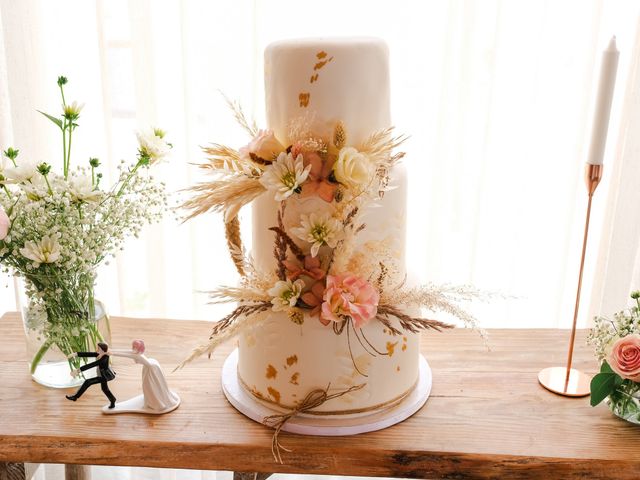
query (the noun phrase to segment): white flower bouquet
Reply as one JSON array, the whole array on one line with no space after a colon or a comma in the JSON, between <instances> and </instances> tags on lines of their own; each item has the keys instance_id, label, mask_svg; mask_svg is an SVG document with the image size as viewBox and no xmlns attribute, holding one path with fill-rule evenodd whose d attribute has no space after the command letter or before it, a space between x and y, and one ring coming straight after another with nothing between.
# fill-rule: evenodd
<instances>
[{"instance_id":1,"label":"white flower bouquet","mask_svg":"<svg viewBox=\"0 0 640 480\"><path fill-rule=\"evenodd\" d=\"M45 354L55 346L66 356L72 352L92 350L101 337L94 320L96 305L94 294L97 267L123 246L124 239L132 235L137 236L144 225L160 219L166 206L166 197L163 184L155 181L149 173L149 167L166 155L171 147L164 139L164 132L158 129L138 134L139 146L136 161L132 165L120 164L117 182L106 189L101 184L100 161L91 157L84 166L71 167L71 145L82 107L75 102L67 103L63 94L67 78L59 77L57 82L62 98L62 115L57 117L40 112L60 129L63 149L61 174L54 172L48 163L38 163L19 157L19 151L9 147L3 153L5 158L0 159L0 263L5 271L22 278L29 304L26 309L25 327L37 333L41 344L31 361L31 370L33 375ZM78 357L69 360L71 369L78 368Z\"/></svg>"}]
</instances>

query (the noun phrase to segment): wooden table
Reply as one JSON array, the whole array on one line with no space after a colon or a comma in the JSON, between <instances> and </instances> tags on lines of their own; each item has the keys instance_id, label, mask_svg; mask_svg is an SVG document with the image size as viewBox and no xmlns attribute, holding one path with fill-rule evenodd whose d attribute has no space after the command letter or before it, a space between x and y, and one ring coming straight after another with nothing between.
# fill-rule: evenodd
<instances>
[{"instance_id":1,"label":"wooden table","mask_svg":"<svg viewBox=\"0 0 640 480\"><path fill-rule=\"evenodd\" d=\"M487 351L476 333L464 330L423 335L422 348L433 369L433 390L427 404L412 418L387 430L350 437L310 437L282 434L281 441L294 452L284 454L284 465L275 464L271 451L271 430L240 415L226 400L220 388L220 366L233 345L223 346L211 360L201 359L169 376L169 383L182 397L182 406L173 413L160 417L135 415L108 416L100 413L105 401L99 388L94 388L75 404L64 399L64 391L45 388L32 381L28 375L23 335L17 314L9 313L0 318L0 462L30 462L228 470L238 472L269 472L424 478L477 479L494 478L597 478L640 479L640 429L612 416L605 405L591 409L587 398L569 399L547 392L537 382L537 372L544 367L563 364L569 333L556 330L490 330L491 351ZM128 345L132 338L143 338L150 353L170 372L189 350L209 334L209 322L112 318L113 342L116 346ZM123 399L138 393L140 367L116 358L118 380L111 384L116 397ZM576 340L575 367L592 373L596 366L582 330Z\"/></svg>"}]
</instances>

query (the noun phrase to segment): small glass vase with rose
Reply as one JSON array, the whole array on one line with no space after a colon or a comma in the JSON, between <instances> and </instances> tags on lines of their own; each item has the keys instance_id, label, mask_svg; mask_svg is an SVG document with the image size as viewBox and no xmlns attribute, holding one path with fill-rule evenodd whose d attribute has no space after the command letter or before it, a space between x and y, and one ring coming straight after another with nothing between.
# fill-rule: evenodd
<instances>
[{"instance_id":1,"label":"small glass vase with rose","mask_svg":"<svg viewBox=\"0 0 640 480\"><path fill-rule=\"evenodd\" d=\"M600 372L593 377L591 384L591 405L595 406L605 400L614 415L635 424L640 424L640 291L633 291L630 296L636 303L627 310L615 313L612 320L600 316L595 319L595 325L589 336L588 341L595 349L596 356L601 363Z\"/></svg>"}]
</instances>

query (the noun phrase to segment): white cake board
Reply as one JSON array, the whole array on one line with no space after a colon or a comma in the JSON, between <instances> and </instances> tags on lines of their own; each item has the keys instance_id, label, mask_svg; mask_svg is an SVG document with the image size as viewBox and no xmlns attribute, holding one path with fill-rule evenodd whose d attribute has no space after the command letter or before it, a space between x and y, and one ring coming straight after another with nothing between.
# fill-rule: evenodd
<instances>
[{"instance_id":1,"label":"white cake board","mask_svg":"<svg viewBox=\"0 0 640 480\"><path fill-rule=\"evenodd\" d=\"M158 415L168 413L178 408L181 402L179 396L172 391L178 400L175 404L168 407L160 411L151 409L145 406L144 399L144 395L141 394L130 399L120 402L116 402L114 408L110 409L107 405L102 408L102 412L106 414L138 413L147 414L153 414Z\"/></svg>"},{"instance_id":2,"label":"white cake board","mask_svg":"<svg viewBox=\"0 0 640 480\"><path fill-rule=\"evenodd\" d=\"M432 384L432 375L431 370L424 356L420 355L419 366L419 377L416 386L411 393L396 405L370 414L348 415L315 415L301 414L290 419L281 430L288 432L305 435L334 436L351 435L380 430L401 422L417 412L425 403L430 393ZM237 376L238 350L236 349L225 360L222 371L222 385L224 393L230 403L239 411L246 416L259 423L263 423L265 417L283 412L271 408L265 403L261 402L243 388L240 384Z\"/></svg>"}]
</instances>

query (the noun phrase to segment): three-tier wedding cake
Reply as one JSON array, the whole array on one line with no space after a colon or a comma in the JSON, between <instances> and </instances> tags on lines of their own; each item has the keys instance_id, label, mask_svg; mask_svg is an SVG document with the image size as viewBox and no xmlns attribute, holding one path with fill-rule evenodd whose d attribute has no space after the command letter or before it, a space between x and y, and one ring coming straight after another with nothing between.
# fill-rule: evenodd
<instances>
[{"instance_id":1,"label":"three-tier wedding cake","mask_svg":"<svg viewBox=\"0 0 640 480\"><path fill-rule=\"evenodd\" d=\"M284 40L269 45L265 52L265 77L267 129L259 130L247 120L237 104L229 101L240 124L251 135L251 142L238 150L216 143L205 149L209 160L203 166L214 178L191 188L194 196L183 205L191 217L209 211L223 212L229 251L242 280L235 286L221 287L211 293L214 302L237 304L231 313L215 324L209 342L194 350L190 359L205 353L211 354L220 343L234 336L239 348L231 357L233 382L250 401L276 412L293 412L283 420L299 414L357 419L389 411L416 392L426 365L419 352L420 330L447 328L448 324L421 317L421 306L455 315L470 324L474 320L454 303L471 295L469 290L444 286L408 284L405 265L406 173L397 149L403 140L391 127L388 47L382 40L370 38ZM252 253L246 253L241 239L238 211L252 203ZM233 404L249 415L246 400L226 391ZM410 414L423 403L429 390L425 388Z\"/></svg>"},{"instance_id":2,"label":"three-tier wedding cake","mask_svg":"<svg viewBox=\"0 0 640 480\"><path fill-rule=\"evenodd\" d=\"M381 190L372 161L359 152L372 135L391 127L388 49L383 41L370 38L285 40L272 44L265 50L265 85L267 125L281 144L300 150L302 166L313 165L299 194L293 194L283 202L275 200L272 191L263 192L253 203L253 257L257 267L265 271L275 271L273 233L268 229L278 225L278 212L286 205L282 217L285 232L300 248L305 257L299 261L289 254L287 261L294 264L287 272L289 277L303 280L302 291L326 290L326 279L350 275L378 291L375 281L380 274L380 263L384 262L388 286L400 285L405 273L406 175L400 164L383 173L390 178L385 190ZM352 307L335 307L335 316L304 313L300 324L288 320L286 312L274 312L258 327L240 335L238 374L243 385L257 397L291 409L312 389L330 386L336 391L363 383L363 388L325 402L318 410L343 413L370 411L397 402L409 393L416 383L418 372L419 334L408 332L396 335L369 313L356 323L352 318L338 335L334 331L335 320L349 318ZM337 249L344 249L344 219L354 208L358 208L355 229L364 226L354 237L349 258L343 258L340 267L328 266ZM330 224L332 230L321 243L316 256L312 250L313 218L318 225ZM318 140L306 151L300 134L299 127ZM337 298L339 302L353 296L352 289L344 288ZM337 127L343 129L344 140L332 141ZM308 297L315 306L313 294L302 294L302 302ZM316 270L305 269L304 263L317 265ZM374 310L379 302L371 300Z\"/></svg>"}]
</instances>

